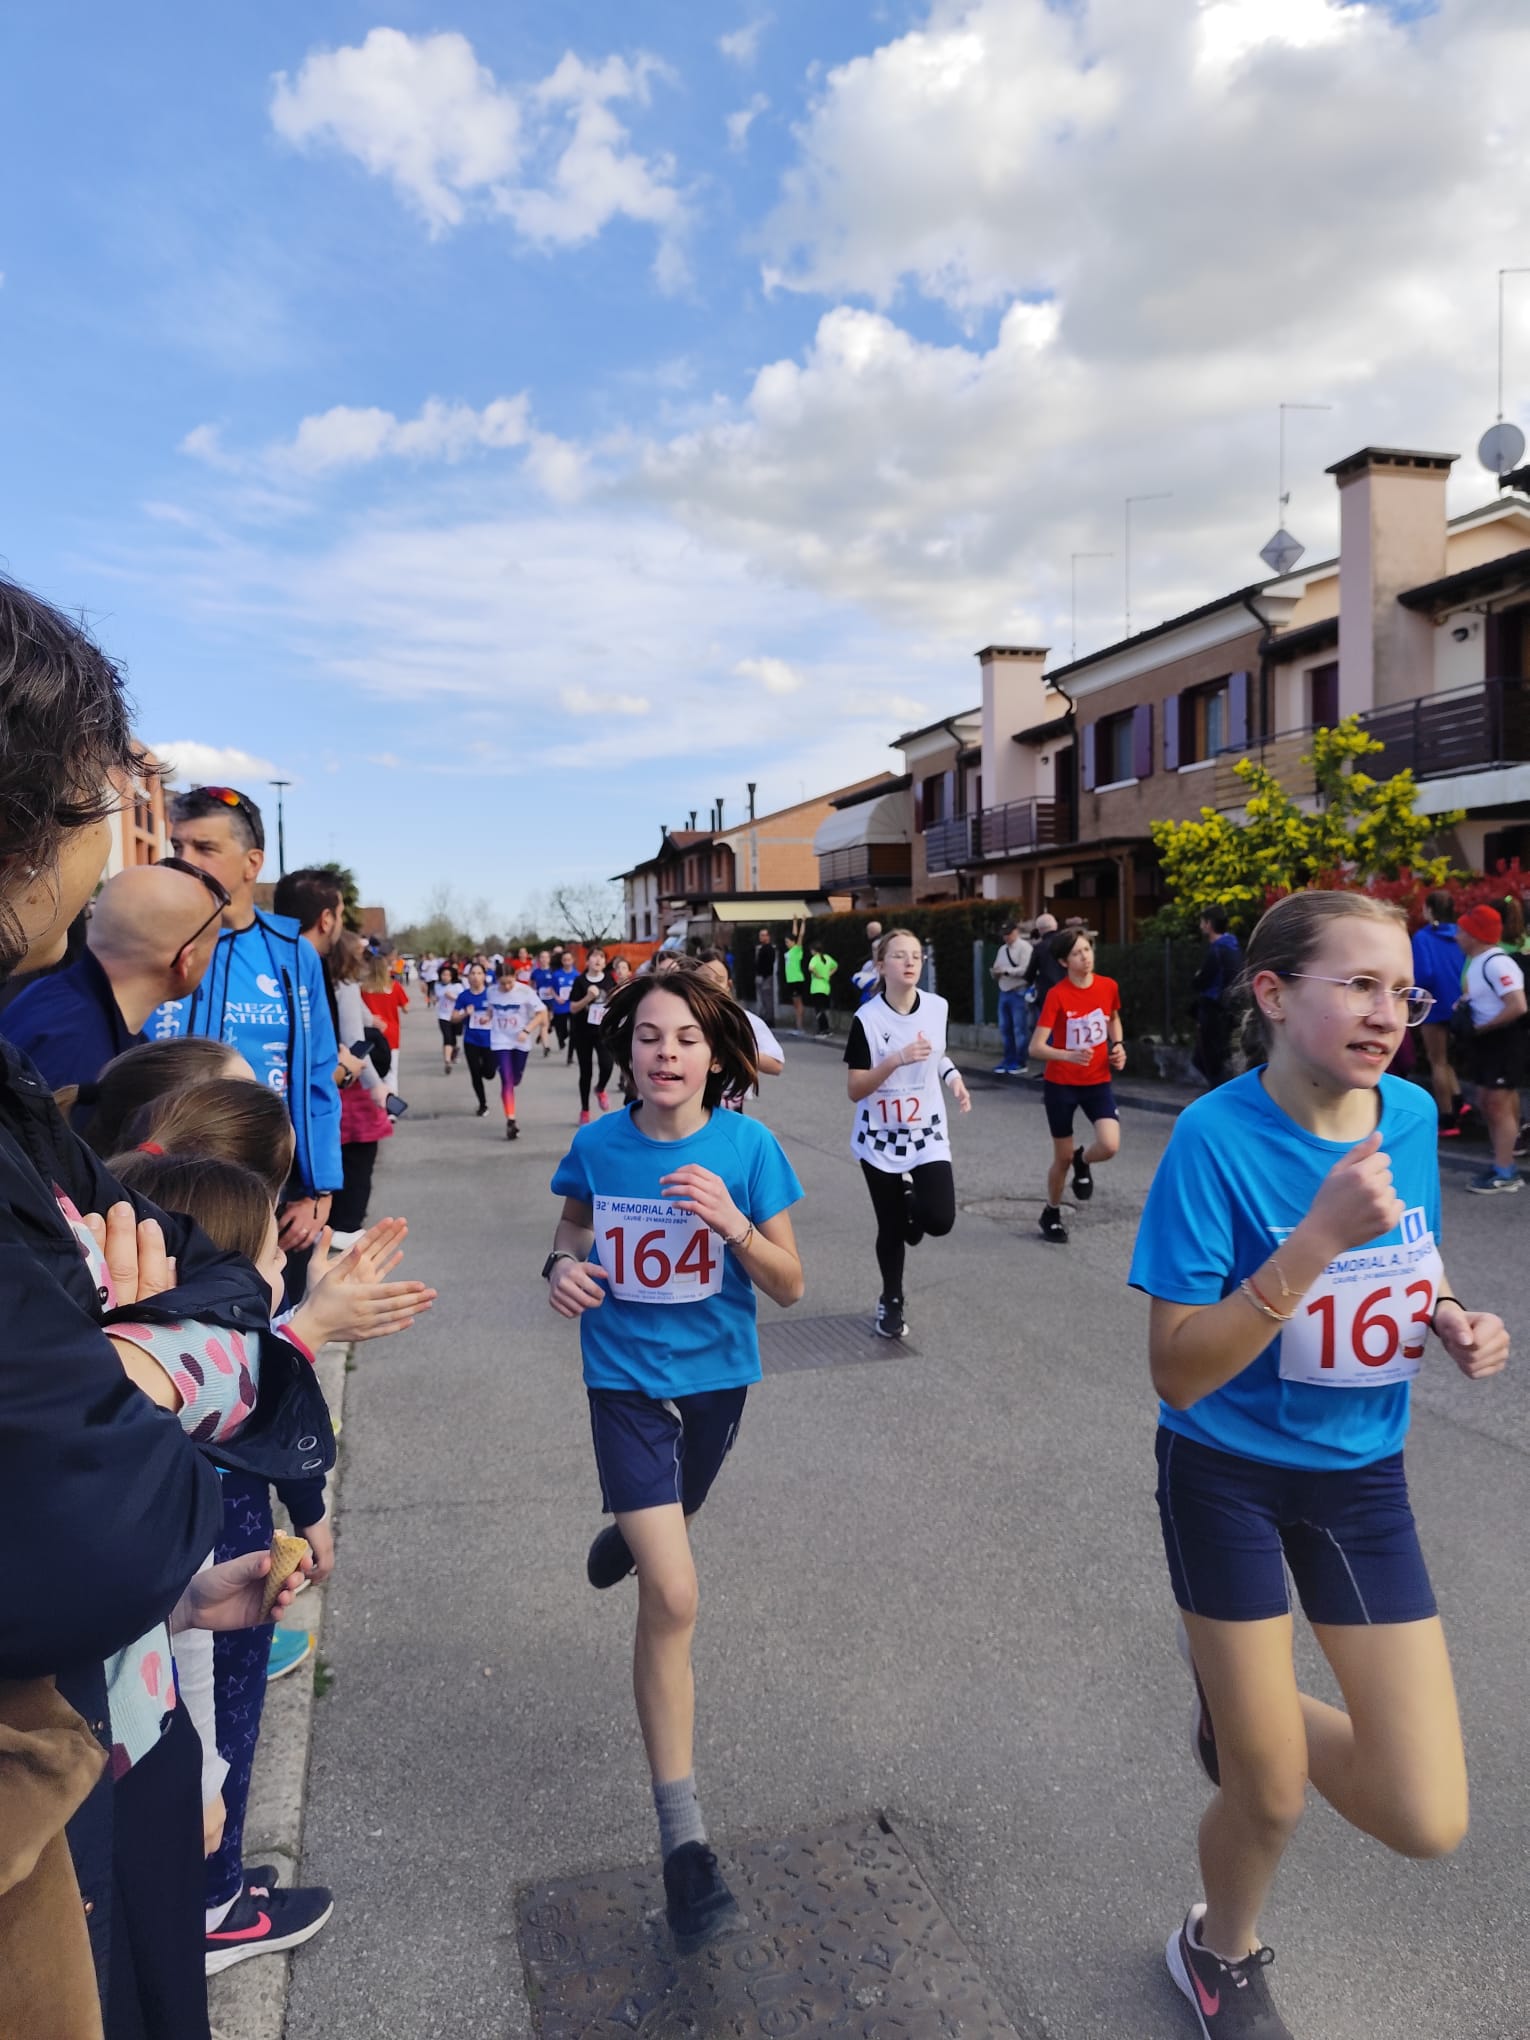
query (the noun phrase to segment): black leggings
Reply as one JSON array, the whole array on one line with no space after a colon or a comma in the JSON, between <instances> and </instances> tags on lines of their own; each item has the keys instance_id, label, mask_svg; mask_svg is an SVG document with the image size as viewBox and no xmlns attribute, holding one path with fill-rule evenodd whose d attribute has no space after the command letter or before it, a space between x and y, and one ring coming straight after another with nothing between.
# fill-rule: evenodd
<instances>
[{"instance_id":1,"label":"black leggings","mask_svg":"<svg viewBox=\"0 0 1530 2040\"><path fill-rule=\"evenodd\" d=\"M569 1038L570 1014L555 1012L552 1015L552 1024L558 1047L567 1051Z\"/></svg>"},{"instance_id":2,"label":"black leggings","mask_svg":"<svg viewBox=\"0 0 1530 2040\"><path fill-rule=\"evenodd\" d=\"M364 1230L379 1142L373 1141L345 1142L341 1148L343 1187L332 1196L329 1223L335 1232L354 1232Z\"/></svg>"},{"instance_id":3,"label":"black leggings","mask_svg":"<svg viewBox=\"0 0 1530 2040\"><path fill-rule=\"evenodd\" d=\"M579 1085L581 1109L587 1112L590 1108L592 1074L598 1050L598 1079L594 1086L597 1091L604 1092L610 1079L615 1062L610 1051L591 1030L582 1030L574 1036L574 1046L579 1068Z\"/></svg>"},{"instance_id":4,"label":"black leggings","mask_svg":"<svg viewBox=\"0 0 1530 2040\"><path fill-rule=\"evenodd\" d=\"M485 1090L485 1081L497 1081L497 1066L493 1049L485 1045L467 1042L464 1049L468 1070L478 1105L486 1110L488 1101Z\"/></svg>"},{"instance_id":5,"label":"black leggings","mask_svg":"<svg viewBox=\"0 0 1530 2040\"><path fill-rule=\"evenodd\" d=\"M901 1299L906 1248L924 1235L944 1236L953 1229L956 1213L953 1169L949 1161L934 1161L916 1165L907 1173L893 1174L861 1162L877 1221L876 1253L883 1283L882 1295L889 1299Z\"/></svg>"}]
</instances>

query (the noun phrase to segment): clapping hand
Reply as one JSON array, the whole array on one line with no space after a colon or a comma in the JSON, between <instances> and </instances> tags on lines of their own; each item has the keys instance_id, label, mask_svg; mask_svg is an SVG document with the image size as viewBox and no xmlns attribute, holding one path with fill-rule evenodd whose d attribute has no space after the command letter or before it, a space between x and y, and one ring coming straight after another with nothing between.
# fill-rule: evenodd
<instances>
[{"instance_id":1,"label":"clapping hand","mask_svg":"<svg viewBox=\"0 0 1530 2040\"><path fill-rule=\"evenodd\" d=\"M381 1220L327 1267L320 1267L320 1256L314 1256L306 1298L291 1320L292 1330L312 1349L332 1340L359 1341L390 1336L408 1329L436 1301L437 1291L418 1281L391 1282L386 1279L402 1258L407 1221L392 1218Z\"/></svg>"},{"instance_id":2,"label":"clapping hand","mask_svg":"<svg viewBox=\"0 0 1530 2040\"><path fill-rule=\"evenodd\" d=\"M104 1218L95 1213L83 1214L83 1220L106 1260L112 1286L114 1307L138 1303L175 1287L177 1279L176 1262L167 1252L163 1230L153 1218L137 1219L135 1207L125 1199L111 1206Z\"/></svg>"}]
</instances>

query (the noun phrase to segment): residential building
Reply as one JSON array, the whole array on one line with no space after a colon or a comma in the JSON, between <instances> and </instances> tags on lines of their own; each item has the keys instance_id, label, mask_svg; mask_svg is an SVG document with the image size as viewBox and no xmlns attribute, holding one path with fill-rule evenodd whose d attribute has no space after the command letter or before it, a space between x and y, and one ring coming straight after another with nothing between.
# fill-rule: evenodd
<instances>
[{"instance_id":1,"label":"residential building","mask_svg":"<svg viewBox=\"0 0 1530 2040\"><path fill-rule=\"evenodd\" d=\"M713 806L706 828L697 828L694 810L685 829L663 828L656 853L618 876L624 892L624 921L629 941L660 940L679 947L691 940L711 941L723 929L752 922L780 922L850 906L853 888L839 885L828 891L821 883L814 836L835 811L834 801L888 785L894 776L884 773L762 816L754 814L752 789L747 813L736 823L725 824L722 801Z\"/></svg>"},{"instance_id":2,"label":"residential building","mask_svg":"<svg viewBox=\"0 0 1530 2040\"><path fill-rule=\"evenodd\" d=\"M110 817L111 840L103 878L110 878L129 866L156 863L170 852L161 760L146 751L144 769L136 773L121 773L114 781L123 798Z\"/></svg>"},{"instance_id":3,"label":"residential building","mask_svg":"<svg viewBox=\"0 0 1530 2040\"><path fill-rule=\"evenodd\" d=\"M880 780L832 799L831 811L815 832L813 846L817 859L819 887L826 892L850 891L852 907L867 910L909 903L911 896L913 845L916 839L913 781L908 774Z\"/></svg>"},{"instance_id":4,"label":"residential building","mask_svg":"<svg viewBox=\"0 0 1530 2040\"><path fill-rule=\"evenodd\" d=\"M948 893L1019 898L1033 911L1080 912L1108 936L1129 935L1162 901L1151 823L1243 808L1244 788L1233 768L1242 757L1261 758L1298 799L1313 798L1312 768L1301 763L1316 730L1353 713L1385 747L1371 769L1382 777L1409 766L1421 782L1421 812L1467 811L1440 846L1465 866L1481 869L1530 850L1530 503L1515 487L1462 516L1446 519L1445 489L1454 456L1369 447L1330 468L1339 492L1340 550L1336 558L1234 590L1179 617L1047 672L1043 649L990 646L980 653L981 706L896 740L919 794L913 868L916 899Z\"/></svg>"}]
</instances>

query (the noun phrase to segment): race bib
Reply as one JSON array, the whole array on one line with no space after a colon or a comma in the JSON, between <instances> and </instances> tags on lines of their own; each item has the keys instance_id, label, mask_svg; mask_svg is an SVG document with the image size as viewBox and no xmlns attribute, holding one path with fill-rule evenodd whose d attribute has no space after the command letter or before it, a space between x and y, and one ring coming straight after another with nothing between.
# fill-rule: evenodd
<instances>
[{"instance_id":1,"label":"race bib","mask_svg":"<svg viewBox=\"0 0 1530 2040\"><path fill-rule=\"evenodd\" d=\"M1419 1372L1429 1327L1443 1278L1443 1265L1422 1207L1404 1213L1402 1243L1354 1251L1331 1263L1280 1334L1280 1372L1283 1379L1319 1386L1353 1387L1390 1386L1413 1378Z\"/></svg>"},{"instance_id":2,"label":"race bib","mask_svg":"<svg viewBox=\"0 0 1530 2040\"><path fill-rule=\"evenodd\" d=\"M1085 1015L1067 1015L1065 1047L1069 1049L1092 1048L1104 1044L1107 1039L1107 1028L1105 1015L1101 1010L1095 1009Z\"/></svg>"},{"instance_id":3,"label":"race bib","mask_svg":"<svg viewBox=\"0 0 1530 2040\"><path fill-rule=\"evenodd\" d=\"M598 1027L603 1023L607 1009L606 1004L602 1001L597 1001L586 1010L589 1023L592 1027Z\"/></svg>"},{"instance_id":4,"label":"race bib","mask_svg":"<svg viewBox=\"0 0 1530 2040\"><path fill-rule=\"evenodd\" d=\"M594 1204L596 1246L601 1264L609 1273L609 1292L625 1302L662 1304L690 1303L719 1294L724 1270L724 1245L701 1220L665 1201L595 1195Z\"/></svg>"}]
</instances>

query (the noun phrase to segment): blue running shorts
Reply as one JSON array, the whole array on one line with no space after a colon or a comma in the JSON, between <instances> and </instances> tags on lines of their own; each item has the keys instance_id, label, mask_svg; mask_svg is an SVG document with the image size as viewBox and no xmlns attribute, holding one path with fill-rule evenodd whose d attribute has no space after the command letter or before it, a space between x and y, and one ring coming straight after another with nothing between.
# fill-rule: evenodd
<instances>
[{"instance_id":1,"label":"blue running shorts","mask_svg":"<svg viewBox=\"0 0 1530 2040\"><path fill-rule=\"evenodd\" d=\"M636 1392L588 1389L593 1443L605 1512L616 1514L679 1503L688 1517L700 1510L737 1436L748 1389L743 1386L659 1401Z\"/></svg>"}]
</instances>

